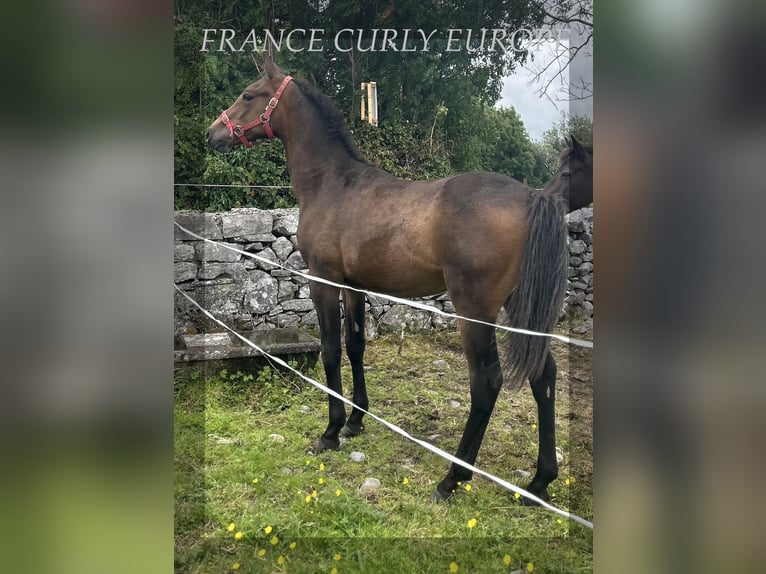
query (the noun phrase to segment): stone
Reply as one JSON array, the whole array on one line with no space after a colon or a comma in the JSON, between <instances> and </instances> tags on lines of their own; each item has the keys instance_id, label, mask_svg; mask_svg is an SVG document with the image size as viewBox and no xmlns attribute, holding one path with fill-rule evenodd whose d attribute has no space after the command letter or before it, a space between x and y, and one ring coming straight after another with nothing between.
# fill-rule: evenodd
<instances>
[{"instance_id":1,"label":"stone","mask_svg":"<svg viewBox=\"0 0 766 574\"><path fill-rule=\"evenodd\" d=\"M279 262L284 262L288 257L294 250L293 246L289 239L285 237L279 237L271 244L271 248L278 258Z\"/></svg>"},{"instance_id":2,"label":"stone","mask_svg":"<svg viewBox=\"0 0 766 574\"><path fill-rule=\"evenodd\" d=\"M197 277L201 280L213 280L221 278L227 278L233 280L245 281L248 275L245 266L240 263L235 263L203 262L200 267Z\"/></svg>"},{"instance_id":3,"label":"stone","mask_svg":"<svg viewBox=\"0 0 766 574\"><path fill-rule=\"evenodd\" d=\"M174 217L174 221L197 235L213 240L219 240L223 238L220 228L216 220L216 215L212 213L202 213L194 211L178 211ZM184 232L178 227L174 225L174 236L175 240L196 240L196 238L191 236Z\"/></svg>"},{"instance_id":4,"label":"stone","mask_svg":"<svg viewBox=\"0 0 766 574\"><path fill-rule=\"evenodd\" d=\"M195 251L197 260L206 261L235 262L240 260L242 255L223 246L225 245L235 248L239 248L239 246L231 243L224 243L220 245L211 244L206 242L201 242L196 245Z\"/></svg>"},{"instance_id":5,"label":"stone","mask_svg":"<svg viewBox=\"0 0 766 574\"><path fill-rule=\"evenodd\" d=\"M284 443L285 441L285 437L279 434L271 434L267 437L273 442L278 443Z\"/></svg>"},{"instance_id":6,"label":"stone","mask_svg":"<svg viewBox=\"0 0 766 574\"><path fill-rule=\"evenodd\" d=\"M174 264L174 283L181 283L195 279L197 274L197 264L192 262L182 262Z\"/></svg>"},{"instance_id":7,"label":"stone","mask_svg":"<svg viewBox=\"0 0 766 574\"><path fill-rule=\"evenodd\" d=\"M372 494L376 492L380 489L381 485L381 481L376 478L367 478L362 484L359 488L359 492L363 495Z\"/></svg>"},{"instance_id":8,"label":"stone","mask_svg":"<svg viewBox=\"0 0 766 574\"><path fill-rule=\"evenodd\" d=\"M437 360L432 362L432 366L438 370L443 371L451 370L449 363L445 360Z\"/></svg>"},{"instance_id":9,"label":"stone","mask_svg":"<svg viewBox=\"0 0 766 574\"><path fill-rule=\"evenodd\" d=\"M314 308L313 302L309 299L299 299L297 300L293 299L282 302L282 307L285 311L306 312L313 310Z\"/></svg>"},{"instance_id":10,"label":"stone","mask_svg":"<svg viewBox=\"0 0 766 574\"><path fill-rule=\"evenodd\" d=\"M306 314L301 318L300 324L304 326L318 326L318 316L315 310L313 310Z\"/></svg>"},{"instance_id":11,"label":"stone","mask_svg":"<svg viewBox=\"0 0 766 574\"><path fill-rule=\"evenodd\" d=\"M449 403L450 407L455 408L459 408L461 407L461 403L459 401L455 400L450 400Z\"/></svg>"},{"instance_id":12,"label":"stone","mask_svg":"<svg viewBox=\"0 0 766 574\"><path fill-rule=\"evenodd\" d=\"M194 261L195 257L195 250L193 245L188 243L184 243L175 245L174 252L174 261L178 262L187 261Z\"/></svg>"},{"instance_id":13,"label":"stone","mask_svg":"<svg viewBox=\"0 0 766 574\"><path fill-rule=\"evenodd\" d=\"M431 313L413 308L402 304L394 305L380 317L379 326L382 328L400 330L407 327L419 330L430 327L431 323Z\"/></svg>"},{"instance_id":14,"label":"stone","mask_svg":"<svg viewBox=\"0 0 766 574\"><path fill-rule=\"evenodd\" d=\"M519 469L515 469L513 472L514 475L519 477L523 479L527 479L531 478L531 473L525 470Z\"/></svg>"},{"instance_id":15,"label":"stone","mask_svg":"<svg viewBox=\"0 0 766 574\"><path fill-rule=\"evenodd\" d=\"M294 295L298 288L295 284L285 278L284 280L278 280L278 293L279 301L282 302L288 300L293 300Z\"/></svg>"},{"instance_id":16,"label":"stone","mask_svg":"<svg viewBox=\"0 0 766 574\"><path fill-rule=\"evenodd\" d=\"M564 460L564 456L562 451L561 451L560 447L556 447L555 452L556 450L556 459L558 464L560 465L562 464Z\"/></svg>"},{"instance_id":17,"label":"stone","mask_svg":"<svg viewBox=\"0 0 766 574\"><path fill-rule=\"evenodd\" d=\"M567 217L568 221L568 228L570 233L582 232L586 230L586 215L582 210L578 210L571 213L569 213Z\"/></svg>"},{"instance_id":18,"label":"stone","mask_svg":"<svg viewBox=\"0 0 766 574\"><path fill-rule=\"evenodd\" d=\"M297 327L300 323L300 318L297 314L293 313L281 313L276 315L273 319L278 328L291 327Z\"/></svg>"},{"instance_id":19,"label":"stone","mask_svg":"<svg viewBox=\"0 0 766 574\"><path fill-rule=\"evenodd\" d=\"M569 266L574 267L576 267L580 265L583 261L582 257L570 256L568 262Z\"/></svg>"},{"instance_id":20,"label":"stone","mask_svg":"<svg viewBox=\"0 0 766 574\"><path fill-rule=\"evenodd\" d=\"M569 250L570 254L577 255L584 253L587 249L586 243L582 240L576 240L571 242L569 246Z\"/></svg>"},{"instance_id":21,"label":"stone","mask_svg":"<svg viewBox=\"0 0 766 574\"><path fill-rule=\"evenodd\" d=\"M284 265L287 269L292 270L302 270L308 268L300 252L296 251L291 254L286 260Z\"/></svg>"},{"instance_id":22,"label":"stone","mask_svg":"<svg viewBox=\"0 0 766 574\"><path fill-rule=\"evenodd\" d=\"M207 334L201 334L183 335L182 339L187 349L192 349L205 348L215 346L228 346L232 344L231 336L227 333L211 333Z\"/></svg>"},{"instance_id":23,"label":"stone","mask_svg":"<svg viewBox=\"0 0 766 574\"><path fill-rule=\"evenodd\" d=\"M221 222L222 234L224 238L247 237L271 235L273 224L273 215L268 211L251 208L242 208L240 209L234 209L229 212L221 214ZM263 241L260 239L252 239L252 241Z\"/></svg>"},{"instance_id":24,"label":"stone","mask_svg":"<svg viewBox=\"0 0 766 574\"><path fill-rule=\"evenodd\" d=\"M311 410L311 408L307 405L301 405L300 409L300 412L305 414L310 412Z\"/></svg>"},{"instance_id":25,"label":"stone","mask_svg":"<svg viewBox=\"0 0 766 574\"><path fill-rule=\"evenodd\" d=\"M250 272L250 279L247 285L243 299L246 308L253 313L260 314L269 313L278 303L278 281L265 272L256 270Z\"/></svg>"},{"instance_id":26,"label":"stone","mask_svg":"<svg viewBox=\"0 0 766 574\"><path fill-rule=\"evenodd\" d=\"M279 259L272 249L267 247L255 255L259 257L277 263ZM269 271L278 269L277 265L271 265L262 261L258 259L253 259L256 263L257 268L263 269Z\"/></svg>"},{"instance_id":27,"label":"stone","mask_svg":"<svg viewBox=\"0 0 766 574\"><path fill-rule=\"evenodd\" d=\"M361 452L355 451L350 453L349 457L352 461L357 462L363 462L366 460L366 456Z\"/></svg>"},{"instance_id":28,"label":"stone","mask_svg":"<svg viewBox=\"0 0 766 574\"><path fill-rule=\"evenodd\" d=\"M297 234L298 228L299 214L298 209L287 209L283 210L274 210L275 213L273 222L272 231L275 235L284 236L289 236Z\"/></svg>"},{"instance_id":29,"label":"stone","mask_svg":"<svg viewBox=\"0 0 766 574\"><path fill-rule=\"evenodd\" d=\"M300 286L298 290L297 297L300 299L306 299L310 298L310 289L308 284L307 284Z\"/></svg>"}]
</instances>

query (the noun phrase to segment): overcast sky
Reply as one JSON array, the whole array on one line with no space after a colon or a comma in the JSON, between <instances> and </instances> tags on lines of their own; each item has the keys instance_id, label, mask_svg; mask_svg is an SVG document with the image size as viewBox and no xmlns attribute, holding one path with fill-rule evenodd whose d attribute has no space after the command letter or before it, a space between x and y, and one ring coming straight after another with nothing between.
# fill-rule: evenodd
<instances>
[{"instance_id":1,"label":"overcast sky","mask_svg":"<svg viewBox=\"0 0 766 574\"><path fill-rule=\"evenodd\" d=\"M539 93L541 88L558 72L559 66L554 63L540 81L533 82L536 72L542 69L559 55L563 63L566 58L565 48L550 42L533 50L534 59L523 66L517 65L515 73L505 79L498 107L514 107L521 118L532 140L539 140L544 132L560 121L565 113L592 116L592 99L571 103L565 100L568 92L569 68L565 69L560 78L556 79L547 91L548 97ZM592 82L592 57L577 62L579 68L587 71L583 74Z\"/></svg>"}]
</instances>

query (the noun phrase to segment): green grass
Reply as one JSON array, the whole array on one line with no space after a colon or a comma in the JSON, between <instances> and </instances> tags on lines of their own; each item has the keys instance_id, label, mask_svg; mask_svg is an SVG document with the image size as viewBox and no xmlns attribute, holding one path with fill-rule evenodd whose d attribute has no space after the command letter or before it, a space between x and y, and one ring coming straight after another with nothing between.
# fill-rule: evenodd
<instances>
[{"instance_id":1,"label":"green grass","mask_svg":"<svg viewBox=\"0 0 766 574\"><path fill-rule=\"evenodd\" d=\"M461 572L510 572L534 564L534 572L587 572L592 570L592 531L543 509L522 506L510 493L478 476L448 504L430 504L429 496L448 469L448 463L369 419L365 433L348 441L339 451L308 454L327 423L326 395L293 376L269 369L254 374L215 372L176 377L176 571L190 574L230 572L236 562L240 572L289 573L349 572L446 573L454 561ZM469 409L465 364L456 333L407 335L399 353L399 336L369 342L366 363L371 410L415 435L454 453ZM557 397L557 436L565 457L558 479L549 487L552 503L591 519L592 458L590 356L556 346L560 385ZM529 482L513 475L514 468L533 472L537 454L536 407L528 389L503 389L476 465L523 487ZM366 477L377 477L383 485L374 496L364 497L357 490ZM362 451L368 457L362 464L350 461L349 452ZM344 363L344 389L350 389L350 367ZM451 367L445 371L432 366L435 360L444 359ZM321 368L307 374L323 382ZM284 436L284 443L269 439L270 433ZM568 381L570 371L585 381ZM475 528L467 525L475 517Z\"/></svg>"}]
</instances>

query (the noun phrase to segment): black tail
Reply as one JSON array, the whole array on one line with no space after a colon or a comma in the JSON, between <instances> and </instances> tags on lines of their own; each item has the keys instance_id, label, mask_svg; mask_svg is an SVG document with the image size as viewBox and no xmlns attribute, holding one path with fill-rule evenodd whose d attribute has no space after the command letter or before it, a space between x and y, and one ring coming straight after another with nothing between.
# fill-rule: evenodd
<instances>
[{"instance_id":1,"label":"black tail","mask_svg":"<svg viewBox=\"0 0 766 574\"><path fill-rule=\"evenodd\" d=\"M559 196L533 191L527 209L528 231L520 270L519 283L504 305L507 316L508 326L541 332L551 333L557 322L566 292L567 280L567 232L564 218L565 206ZM507 341L509 351L505 359L506 379L513 385L519 385L528 379L538 377L543 369L549 345L549 338L508 332Z\"/></svg>"}]
</instances>

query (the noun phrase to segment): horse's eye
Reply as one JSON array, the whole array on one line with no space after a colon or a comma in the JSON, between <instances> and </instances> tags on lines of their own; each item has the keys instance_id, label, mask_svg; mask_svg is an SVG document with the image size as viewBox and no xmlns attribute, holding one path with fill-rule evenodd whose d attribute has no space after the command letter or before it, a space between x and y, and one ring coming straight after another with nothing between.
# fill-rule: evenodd
<instances>
[{"instance_id":1,"label":"horse's eye","mask_svg":"<svg viewBox=\"0 0 766 574\"><path fill-rule=\"evenodd\" d=\"M566 171L561 173L561 179L564 180L568 179L570 176L570 172Z\"/></svg>"},{"instance_id":2,"label":"horse's eye","mask_svg":"<svg viewBox=\"0 0 766 574\"><path fill-rule=\"evenodd\" d=\"M253 100L253 96L251 94L247 93L243 93L242 96L243 100L245 101L249 101Z\"/></svg>"}]
</instances>

